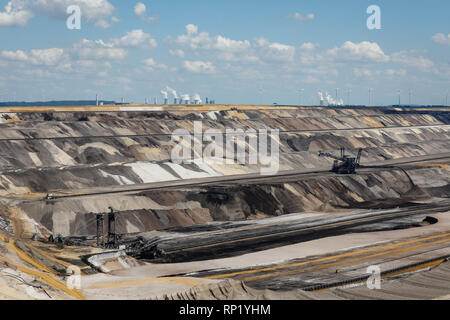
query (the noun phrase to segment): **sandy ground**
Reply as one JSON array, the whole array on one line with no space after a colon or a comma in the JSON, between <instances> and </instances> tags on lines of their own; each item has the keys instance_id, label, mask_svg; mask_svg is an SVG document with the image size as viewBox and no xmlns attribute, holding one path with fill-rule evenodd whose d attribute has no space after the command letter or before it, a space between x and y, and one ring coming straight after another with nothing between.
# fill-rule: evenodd
<instances>
[{"instance_id":1,"label":"sandy ground","mask_svg":"<svg viewBox=\"0 0 450 320\"><path fill-rule=\"evenodd\" d=\"M112 274L97 274L83 277L82 284L83 288L92 288L81 291L89 298L128 298L136 299L157 296L177 292L200 284L215 283L210 280L194 278L186 278L187 282L178 278L174 280L166 279L157 280L154 278L185 273L191 273L211 269L226 269L243 268L262 265L281 263L289 260L313 256L330 254L345 250L349 250L372 245L386 243L407 238L412 238L426 236L431 234L449 232L450 228L450 212L432 215L440 220L437 224L411 229L354 234L350 234L320 239L311 241L243 255L234 257L204 261L166 264L149 264L126 270L117 271ZM140 290L135 290L138 285Z\"/></svg>"}]
</instances>

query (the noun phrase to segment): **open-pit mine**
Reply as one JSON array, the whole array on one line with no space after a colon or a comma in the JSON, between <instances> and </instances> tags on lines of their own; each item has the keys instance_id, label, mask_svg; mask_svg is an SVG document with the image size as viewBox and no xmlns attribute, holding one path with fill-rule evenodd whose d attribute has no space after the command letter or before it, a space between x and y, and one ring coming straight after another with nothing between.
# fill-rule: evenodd
<instances>
[{"instance_id":1,"label":"open-pit mine","mask_svg":"<svg viewBox=\"0 0 450 320\"><path fill-rule=\"evenodd\" d=\"M318 107L227 105L145 105L129 104L79 107L4 107L0 112L0 299L450 299L450 109L426 107ZM267 154L277 149L276 171L265 173L262 161L226 161L227 153L203 154L210 143L203 134L207 129L227 134L227 130L247 133L242 137L235 136L227 146L244 152L248 159L256 153L250 132L267 132ZM173 150L181 142L173 137L181 129L191 137L182 141L190 156L184 162L174 161ZM199 135L195 133L199 123L202 129Z\"/></svg>"}]
</instances>

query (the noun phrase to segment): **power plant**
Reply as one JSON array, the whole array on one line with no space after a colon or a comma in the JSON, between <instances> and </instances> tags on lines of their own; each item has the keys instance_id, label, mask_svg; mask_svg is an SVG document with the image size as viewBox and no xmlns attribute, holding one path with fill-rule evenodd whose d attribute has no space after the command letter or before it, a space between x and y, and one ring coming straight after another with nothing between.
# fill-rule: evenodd
<instances>
[{"instance_id":1,"label":"power plant","mask_svg":"<svg viewBox=\"0 0 450 320\"><path fill-rule=\"evenodd\" d=\"M168 86L160 90L160 93L162 96L163 105L169 105L169 93L172 97L173 105L199 105L204 103L201 97L197 92L191 95L186 93L179 95L177 91ZM215 101L205 97L205 104L215 104ZM157 105L157 99L155 98L154 104Z\"/></svg>"}]
</instances>

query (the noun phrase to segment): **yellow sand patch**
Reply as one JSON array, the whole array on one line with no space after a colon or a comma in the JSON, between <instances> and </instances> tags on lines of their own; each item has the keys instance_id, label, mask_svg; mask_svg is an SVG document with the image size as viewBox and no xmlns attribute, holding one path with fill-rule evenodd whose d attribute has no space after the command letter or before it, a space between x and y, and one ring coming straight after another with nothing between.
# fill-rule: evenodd
<instances>
[{"instance_id":1,"label":"yellow sand patch","mask_svg":"<svg viewBox=\"0 0 450 320\"><path fill-rule=\"evenodd\" d=\"M29 151L29 155L31 159L36 167L40 167L43 166L43 165L38 155L36 154L38 153L30 152Z\"/></svg>"},{"instance_id":2,"label":"yellow sand patch","mask_svg":"<svg viewBox=\"0 0 450 320\"><path fill-rule=\"evenodd\" d=\"M450 168L450 165L446 164L421 164L420 166L424 167L433 168Z\"/></svg>"},{"instance_id":3,"label":"yellow sand patch","mask_svg":"<svg viewBox=\"0 0 450 320\"><path fill-rule=\"evenodd\" d=\"M229 112L228 110L227 116L223 117L226 119L237 118L243 120L247 120L248 118L246 114L237 112L236 110L230 110Z\"/></svg>"},{"instance_id":4,"label":"yellow sand patch","mask_svg":"<svg viewBox=\"0 0 450 320\"><path fill-rule=\"evenodd\" d=\"M364 120L362 121L372 127L382 127L384 126L380 123L374 120L373 118L369 117L365 117L361 119Z\"/></svg>"}]
</instances>

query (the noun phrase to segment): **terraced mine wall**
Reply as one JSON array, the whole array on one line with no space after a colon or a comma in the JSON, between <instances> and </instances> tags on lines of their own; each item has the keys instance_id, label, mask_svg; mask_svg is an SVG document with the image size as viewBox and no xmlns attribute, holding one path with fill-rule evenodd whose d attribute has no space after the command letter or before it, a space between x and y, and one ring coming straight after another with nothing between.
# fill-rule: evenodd
<instances>
[{"instance_id":1,"label":"terraced mine wall","mask_svg":"<svg viewBox=\"0 0 450 320\"><path fill-rule=\"evenodd\" d=\"M384 160L416 157L450 152L449 112L445 109L341 108L301 108L287 107L271 108L224 106L215 110L128 111L68 112L14 112L0 113L0 191L1 201L11 209L1 214L6 218L13 216L24 226L16 228L26 238L34 234L95 235L95 213L106 212L109 205L119 212L117 233L129 233L183 226L213 221L256 219L271 216L304 211L331 212L351 207L378 206L383 199L397 205L421 197L449 197L449 169L445 166L415 168L407 173L393 168L345 176L328 175L295 181L272 181L264 183L221 184L217 186L189 188L72 198L44 201L44 196L50 192L71 193L88 188L102 188L187 179L215 177L260 172L260 165L243 164L225 165L219 159L211 158L202 163L175 164L171 162L171 151L175 145L170 136L175 130L181 128L193 133L195 122L201 122L203 129L212 128L225 132L226 129L279 129L280 170L331 168L332 159L318 156L319 150L339 154L339 147L345 147L349 154L356 154L358 148L363 148L362 164L376 163ZM244 149L249 150L248 141ZM411 185L412 178L416 186Z\"/></svg>"},{"instance_id":2,"label":"terraced mine wall","mask_svg":"<svg viewBox=\"0 0 450 320\"><path fill-rule=\"evenodd\" d=\"M114 195L99 197L86 197L43 202L37 204L33 202L25 202L18 206L21 211L28 214L32 219L53 232L66 236L94 236L96 231L96 222L94 212L103 212L110 205L120 213L116 219L116 232L121 234L142 232L152 230L161 230L173 227L187 226L215 221L237 221L249 219L259 219L278 215L301 212L339 212L347 208L379 208L397 205L424 196L411 186L410 182L401 171L383 171L377 173L352 176L317 178L302 181L271 184L218 186L165 191L152 191L129 195Z\"/></svg>"}]
</instances>

